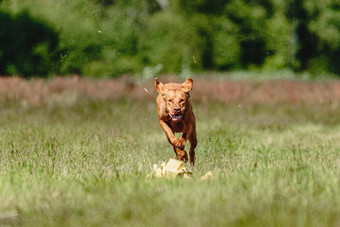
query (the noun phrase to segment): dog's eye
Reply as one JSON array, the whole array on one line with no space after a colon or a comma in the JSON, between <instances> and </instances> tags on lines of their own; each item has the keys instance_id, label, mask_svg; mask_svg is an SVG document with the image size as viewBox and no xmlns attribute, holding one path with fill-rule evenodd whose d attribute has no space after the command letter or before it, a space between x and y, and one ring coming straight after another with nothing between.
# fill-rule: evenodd
<instances>
[{"instance_id":1,"label":"dog's eye","mask_svg":"<svg viewBox=\"0 0 340 227\"><path fill-rule=\"evenodd\" d=\"M171 98L170 100L169 98L168 102L172 102Z\"/></svg>"},{"instance_id":2,"label":"dog's eye","mask_svg":"<svg viewBox=\"0 0 340 227\"><path fill-rule=\"evenodd\" d=\"M180 102L184 102L186 100L182 99L181 98Z\"/></svg>"}]
</instances>

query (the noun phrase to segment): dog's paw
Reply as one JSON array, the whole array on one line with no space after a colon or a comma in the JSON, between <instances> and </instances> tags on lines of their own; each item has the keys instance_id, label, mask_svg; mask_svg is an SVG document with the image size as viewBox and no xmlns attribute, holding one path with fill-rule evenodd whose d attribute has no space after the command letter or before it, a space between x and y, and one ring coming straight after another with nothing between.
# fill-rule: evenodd
<instances>
[{"instance_id":1,"label":"dog's paw","mask_svg":"<svg viewBox=\"0 0 340 227\"><path fill-rule=\"evenodd\" d=\"M188 161L188 157L187 154L179 159L182 161L187 162Z\"/></svg>"},{"instance_id":2,"label":"dog's paw","mask_svg":"<svg viewBox=\"0 0 340 227\"><path fill-rule=\"evenodd\" d=\"M174 144L178 149L183 150L185 149L185 145L186 141L182 138L178 139L180 140L176 140Z\"/></svg>"},{"instance_id":3,"label":"dog's paw","mask_svg":"<svg viewBox=\"0 0 340 227\"><path fill-rule=\"evenodd\" d=\"M182 144L179 139L176 138L172 143L173 146L178 149L183 150L184 150L184 146L183 148Z\"/></svg>"},{"instance_id":4,"label":"dog's paw","mask_svg":"<svg viewBox=\"0 0 340 227\"><path fill-rule=\"evenodd\" d=\"M181 162L182 161L187 162L188 160L188 156L186 151L184 150L177 150L177 156Z\"/></svg>"}]
</instances>

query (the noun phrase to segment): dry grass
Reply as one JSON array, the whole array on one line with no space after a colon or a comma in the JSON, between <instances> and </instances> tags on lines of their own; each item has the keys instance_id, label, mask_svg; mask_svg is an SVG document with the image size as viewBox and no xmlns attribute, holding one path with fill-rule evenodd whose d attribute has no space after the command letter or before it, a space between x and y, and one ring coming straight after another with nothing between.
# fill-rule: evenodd
<instances>
[{"instance_id":1,"label":"dry grass","mask_svg":"<svg viewBox=\"0 0 340 227\"><path fill-rule=\"evenodd\" d=\"M153 82L149 80L132 80L128 78L92 80L88 79L57 77L48 80L38 79L25 80L17 77L2 77L0 80L0 102L9 102L18 101L24 104L37 105L42 105L47 103L64 102L67 100L74 102L84 99L96 100L100 101L113 100L123 97L128 97L142 99L154 99L156 95ZM329 104L334 107L339 106L340 100L340 81L311 81L277 80L255 81L242 81L232 80L224 81L199 78L194 80L194 88L192 92L192 98L196 101L202 102L215 101L221 101L226 103L261 104L272 105L284 103L313 105L314 104ZM171 77L161 77L162 82L178 80Z\"/></svg>"}]
</instances>

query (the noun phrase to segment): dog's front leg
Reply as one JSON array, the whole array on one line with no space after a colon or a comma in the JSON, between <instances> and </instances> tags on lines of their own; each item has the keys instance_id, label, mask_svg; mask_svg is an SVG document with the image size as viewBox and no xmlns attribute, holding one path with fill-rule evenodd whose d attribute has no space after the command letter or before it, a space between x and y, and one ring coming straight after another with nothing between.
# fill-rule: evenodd
<instances>
[{"instance_id":1,"label":"dog's front leg","mask_svg":"<svg viewBox=\"0 0 340 227\"><path fill-rule=\"evenodd\" d=\"M192 132L192 128L191 124L187 122L187 123L184 124L183 132L178 142L177 147L182 150L186 147L185 146L187 140L190 136Z\"/></svg>"},{"instance_id":2,"label":"dog's front leg","mask_svg":"<svg viewBox=\"0 0 340 227\"><path fill-rule=\"evenodd\" d=\"M168 140L173 146L174 150L176 154L176 158L182 161L187 161L188 159L187 153L186 152L183 146L183 149L180 149L178 143L179 145L179 141L175 136L172 130L163 120L159 120L159 122L162 128L166 134L168 138Z\"/></svg>"},{"instance_id":3,"label":"dog's front leg","mask_svg":"<svg viewBox=\"0 0 340 227\"><path fill-rule=\"evenodd\" d=\"M172 130L164 121L160 119L159 122L160 126L161 126L165 133L168 138L169 142L174 146L177 146L179 140L176 138Z\"/></svg>"}]
</instances>

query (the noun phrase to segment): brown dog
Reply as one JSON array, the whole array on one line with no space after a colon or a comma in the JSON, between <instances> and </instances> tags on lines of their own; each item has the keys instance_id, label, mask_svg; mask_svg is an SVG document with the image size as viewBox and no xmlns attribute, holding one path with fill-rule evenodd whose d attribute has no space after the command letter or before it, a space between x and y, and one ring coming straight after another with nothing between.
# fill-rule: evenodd
<instances>
[{"instance_id":1,"label":"brown dog","mask_svg":"<svg viewBox=\"0 0 340 227\"><path fill-rule=\"evenodd\" d=\"M158 81L157 77L154 83L159 94L156 100L157 106L157 111L160 125L163 129L168 139L169 143L173 145L173 148L176 154L176 158L184 161L188 161L188 156L184 148L187 138L190 142L190 149L189 153L190 157L190 162L193 166L195 162L195 149L197 145L196 126L195 117L192 111L192 106L189 97L190 97L189 93L192 89L193 85L193 79L187 79L183 84L175 83L170 83L164 84ZM176 139L174 133L182 132L180 139Z\"/></svg>"}]
</instances>

